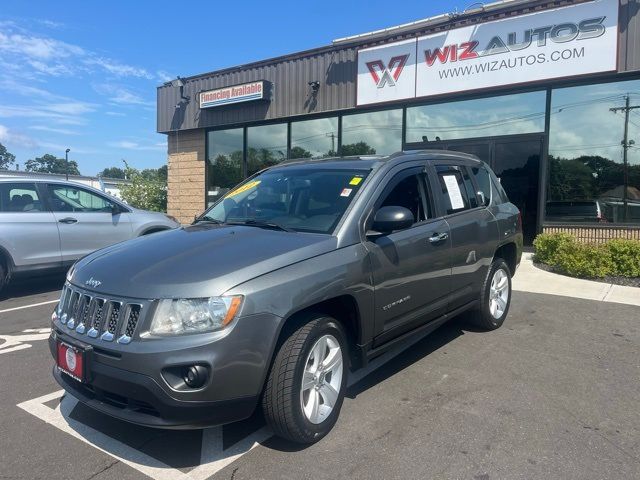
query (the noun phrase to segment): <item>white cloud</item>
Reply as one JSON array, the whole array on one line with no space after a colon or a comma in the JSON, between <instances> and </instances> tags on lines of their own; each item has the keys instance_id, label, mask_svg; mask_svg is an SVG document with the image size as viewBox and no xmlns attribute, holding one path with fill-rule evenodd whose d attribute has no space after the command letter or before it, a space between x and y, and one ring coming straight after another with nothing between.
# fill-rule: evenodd
<instances>
[{"instance_id":1,"label":"white cloud","mask_svg":"<svg viewBox=\"0 0 640 480\"><path fill-rule=\"evenodd\" d=\"M6 146L11 146L31 148L37 146L37 142L28 136L14 131L3 125L0 125L0 141Z\"/></svg>"},{"instance_id":2,"label":"white cloud","mask_svg":"<svg viewBox=\"0 0 640 480\"><path fill-rule=\"evenodd\" d=\"M95 65L118 77L135 77L139 78L152 79L152 75L143 68L136 67L120 63L116 61L100 57L96 57L94 58L88 58L83 61L87 65Z\"/></svg>"},{"instance_id":3,"label":"white cloud","mask_svg":"<svg viewBox=\"0 0 640 480\"><path fill-rule=\"evenodd\" d=\"M125 117L127 115L125 114L120 112L110 111L106 111L105 114L111 116Z\"/></svg>"},{"instance_id":4,"label":"white cloud","mask_svg":"<svg viewBox=\"0 0 640 480\"><path fill-rule=\"evenodd\" d=\"M107 96L111 102L124 105L134 105L155 106L155 102L149 101L146 100L136 93L121 85L108 83L103 83L101 84L93 84L92 87L98 93Z\"/></svg>"},{"instance_id":5,"label":"white cloud","mask_svg":"<svg viewBox=\"0 0 640 480\"><path fill-rule=\"evenodd\" d=\"M75 107L70 104L59 104L52 109L52 106L46 105L25 106L21 105L0 105L0 117L9 118L27 118L47 120L58 124L75 125L83 125L87 123L86 119L71 113L76 108L82 109L87 107Z\"/></svg>"},{"instance_id":6,"label":"white cloud","mask_svg":"<svg viewBox=\"0 0 640 480\"><path fill-rule=\"evenodd\" d=\"M6 52L24 56L28 58L46 60L67 58L73 56L82 56L86 54L86 51L80 47L50 38L39 37L35 36L20 34L5 34L0 32L0 52Z\"/></svg>"},{"instance_id":7,"label":"white cloud","mask_svg":"<svg viewBox=\"0 0 640 480\"><path fill-rule=\"evenodd\" d=\"M156 73L157 78L162 82L167 82L175 78L176 77L163 70L158 70Z\"/></svg>"},{"instance_id":8,"label":"white cloud","mask_svg":"<svg viewBox=\"0 0 640 480\"><path fill-rule=\"evenodd\" d=\"M146 150L156 150L158 151L166 149L166 145L162 144L140 144L140 143L128 140L123 140L119 141L113 142L108 142L107 145L114 148L118 148L130 150L135 150L139 151Z\"/></svg>"},{"instance_id":9,"label":"white cloud","mask_svg":"<svg viewBox=\"0 0 640 480\"><path fill-rule=\"evenodd\" d=\"M45 125L34 125L29 127L29 129L34 130L47 132L54 133L62 135L80 135L80 132L72 130L61 128L56 128Z\"/></svg>"}]
</instances>

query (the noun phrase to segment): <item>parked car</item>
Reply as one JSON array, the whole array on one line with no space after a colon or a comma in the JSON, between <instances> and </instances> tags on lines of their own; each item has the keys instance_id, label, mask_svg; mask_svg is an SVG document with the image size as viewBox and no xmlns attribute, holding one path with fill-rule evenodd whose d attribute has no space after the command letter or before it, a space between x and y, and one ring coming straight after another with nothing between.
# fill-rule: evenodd
<instances>
[{"instance_id":1,"label":"parked car","mask_svg":"<svg viewBox=\"0 0 640 480\"><path fill-rule=\"evenodd\" d=\"M67 268L75 261L91 252L112 244L147 234L175 228L179 225L175 220L161 213L134 209L113 197L93 188L72 182L27 178L0 178L0 292L12 276L25 275L37 275L47 270Z\"/></svg>"},{"instance_id":2,"label":"parked car","mask_svg":"<svg viewBox=\"0 0 640 480\"><path fill-rule=\"evenodd\" d=\"M587 200L577 201L549 201L546 205L546 220L551 221L582 223L603 223L608 221L603 214L600 203L596 200Z\"/></svg>"},{"instance_id":3,"label":"parked car","mask_svg":"<svg viewBox=\"0 0 640 480\"><path fill-rule=\"evenodd\" d=\"M59 304L53 312L50 348L56 363L52 373L65 390L96 410L133 423L165 428L193 428L245 419L260 405L275 433L294 442L309 443L320 439L335 425L343 400L348 372L361 367L408 337L429 332L467 309L482 329L500 328L508 313L511 296L511 279L521 259L522 231L519 211L508 199L491 169L475 157L458 152L426 151L378 157L294 161L267 168L233 189L189 226L165 234L114 245L83 258L70 270Z\"/></svg>"}]
</instances>

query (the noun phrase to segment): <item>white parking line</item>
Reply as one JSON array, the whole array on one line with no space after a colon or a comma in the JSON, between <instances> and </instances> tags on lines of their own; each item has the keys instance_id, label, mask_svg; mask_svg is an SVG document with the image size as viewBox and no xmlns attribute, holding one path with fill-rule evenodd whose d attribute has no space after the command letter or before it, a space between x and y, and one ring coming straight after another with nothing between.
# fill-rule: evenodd
<instances>
[{"instance_id":1,"label":"white parking line","mask_svg":"<svg viewBox=\"0 0 640 480\"><path fill-rule=\"evenodd\" d=\"M54 299L56 300L47 301L28 305L1 310L0 309L0 313L5 313L13 311L40 306L55 303L59 301L59 299Z\"/></svg>"}]
</instances>

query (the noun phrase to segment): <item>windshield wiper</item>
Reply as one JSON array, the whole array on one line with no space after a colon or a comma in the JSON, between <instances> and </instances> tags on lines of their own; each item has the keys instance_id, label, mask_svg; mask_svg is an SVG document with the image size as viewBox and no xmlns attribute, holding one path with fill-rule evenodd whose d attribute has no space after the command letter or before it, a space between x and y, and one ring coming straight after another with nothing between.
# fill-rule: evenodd
<instances>
[{"instance_id":1,"label":"windshield wiper","mask_svg":"<svg viewBox=\"0 0 640 480\"><path fill-rule=\"evenodd\" d=\"M192 225L204 223L220 225L221 225L225 223L219 220L203 217L202 217L200 218L195 219Z\"/></svg>"},{"instance_id":2,"label":"windshield wiper","mask_svg":"<svg viewBox=\"0 0 640 480\"><path fill-rule=\"evenodd\" d=\"M227 225L234 225L255 226L261 228L266 228L275 229L288 232L294 232L296 231L289 228L276 223L251 219L236 221L227 222Z\"/></svg>"}]
</instances>

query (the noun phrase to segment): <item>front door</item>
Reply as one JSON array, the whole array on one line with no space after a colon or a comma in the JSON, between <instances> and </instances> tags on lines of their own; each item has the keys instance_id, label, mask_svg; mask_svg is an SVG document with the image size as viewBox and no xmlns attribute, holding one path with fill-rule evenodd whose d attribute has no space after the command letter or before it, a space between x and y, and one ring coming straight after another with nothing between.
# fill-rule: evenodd
<instances>
[{"instance_id":1,"label":"front door","mask_svg":"<svg viewBox=\"0 0 640 480\"><path fill-rule=\"evenodd\" d=\"M62 257L62 261L66 263L74 261L96 250L131 238L133 231L130 218L130 214L125 212L112 214L113 203L107 198L86 189L66 184L49 184L48 189L51 208L58 224Z\"/></svg>"},{"instance_id":2,"label":"front door","mask_svg":"<svg viewBox=\"0 0 640 480\"><path fill-rule=\"evenodd\" d=\"M385 235L369 235L366 246L370 253L374 284L375 320L376 337L373 346L381 344L403 333L440 316L446 312L451 285L451 271L450 267L451 245L447 222L442 218L436 218L427 190L428 186L425 181L424 166L404 170L394 176L375 203L374 212L382 206L399 206L407 208L413 213L415 221L411 227Z\"/></svg>"},{"instance_id":3,"label":"front door","mask_svg":"<svg viewBox=\"0 0 640 480\"><path fill-rule=\"evenodd\" d=\"M524 135L512 135L500 137L491 137L484 139L458 140L428 142L420 144L410 144L406 148L433 148L457 151L472 154L485 162L492 168L499 179L511 202L517 206L522 213L524 243L530 245L538 232L541 220L538 210L538 201L540 194L540 161L543 149L543 135L537 134L528 134Z\"/></svg>"}]
</instances>

